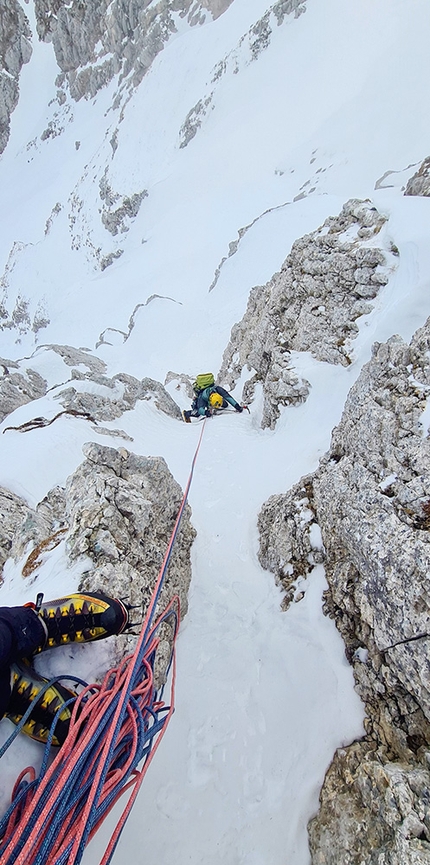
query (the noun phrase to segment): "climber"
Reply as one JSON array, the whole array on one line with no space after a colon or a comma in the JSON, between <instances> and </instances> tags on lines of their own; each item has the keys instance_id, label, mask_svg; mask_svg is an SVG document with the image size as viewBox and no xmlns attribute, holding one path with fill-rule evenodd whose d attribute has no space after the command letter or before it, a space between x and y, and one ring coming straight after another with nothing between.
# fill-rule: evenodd
<instances>
[{"instance_id":1,"label":"climber","mask_svg":"<svg viewBox=\"0 0 430 865\"><path fill-rule=\"evenodd\" d=\"M35 654L57 646L98 640L124 631L128 624L128 609L122 602L98 592L90 594L85 592L70 595L45 603L41 594L36 604L31 603L16 607L0 607L0 719L6 716L17 725L34 698L49 682L31 666L31 660ZM55 714L60 706L75 698L78 694L58 683L49 686L34 707L22 730L32 738L45 743ZM59 714L53 744L58 745L63 742L67 734L72 707L72 703Z\"/></svg>"},{"instance_id":2,"label":"climber","mask_svg":"<svg viewBox=\"0 0 430 865\"><path fill-rule=\"evenodd\" d=\"M192 417L210 417L215 411L226 408L229 403L237 412L242 412L243 408L225 389L218 385L213 384L198 392L192 402L191 410L183 410L182 415L185 422L190 423Z\"/></svg>"}]
</instances>

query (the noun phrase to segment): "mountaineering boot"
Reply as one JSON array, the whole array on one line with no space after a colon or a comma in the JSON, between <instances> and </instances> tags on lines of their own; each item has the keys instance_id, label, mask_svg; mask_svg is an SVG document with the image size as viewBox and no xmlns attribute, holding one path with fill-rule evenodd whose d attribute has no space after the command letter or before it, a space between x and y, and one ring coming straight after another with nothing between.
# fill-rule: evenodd
<instances>
[{"instance_id":1,"label":"mountaineering boot","mask_svg":"<svg viewBox=\"0 0 430 865\"><path fill-rule=\"evenodd\" d=\"M182 416L183 420L187 423L191 423L190 415L191 413L190 411L182 410Z\"/></svg>"},{"instance_id":2,"label":"mountaineering boot","mask_svg":"<svg viewBox=\"0 0 430 865\"><path fill-rule=\"evenodd\" d=\"M77 694L60 684L56 683L48 687L33 708L31 714L21 730L31 738L42 743L46 743L55 714L59 708L72 698L76 698ZM17 725L29 707L31 702L48 682L48 680L39 675L32 667L23 662L16 662L11 666L12 678L12 690L5 716ZM65 706L57 721L52 744L58 746L63 744L68 732L73 704Z\"/></svg>"},{"instance_id":3,"label":"mountaineering boot","mask_svg":"<svg viewBox=\"0 0 430 865\"><path fill-rule=\"evenodd\" d=\"M48 602L42 602L39 608L39 615L47 630L47 641L36 649L36 653L51 648L72 643L81 643L99 640L112 635L118 635L125 630L129 622L128 608L120 600L112 598L100 592L90 593L83 592L65 596Z\"/></svg>"}]
</instances>

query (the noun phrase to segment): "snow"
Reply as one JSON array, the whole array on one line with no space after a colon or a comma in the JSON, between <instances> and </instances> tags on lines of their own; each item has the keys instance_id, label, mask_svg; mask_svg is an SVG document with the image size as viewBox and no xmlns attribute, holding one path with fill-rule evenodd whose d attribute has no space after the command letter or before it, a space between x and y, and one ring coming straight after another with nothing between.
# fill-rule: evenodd
<instances>
[{"instance_id":1,"label":"snow","mask_svg":"<svg viewBox=\"0 0 430 865\"><path fill-rule=\"evenodd\" d=\"M421 425L422 423L423 431L423 438L427 438L429 434L430 426L430 398L427 398L425 407L423 411L420 420Z\"/></svg>"},{"instance_id":2,"label":"snow","mask_svg":"<svg viewBox=\"0 0 430 865\"><path fill-rule=\"evenodd\" d=\"M391 487L393 483L397 480L397 475L394 473L389 475L382 480L379 485L379 488L384 492Z\"/></svg>"},{"instance_id":3,"label":"snow","mask_svg":"<svg viewBox=\"0 0 430 865\"><path fill-rule=\"evenodd\" d=\"M154 63L123 111L110 108L118 87L115 80L92 100L48 105L55 96L56 67L51 46L36 42L30 63L23 68L9 146L0 159L0 204L6 216L0 238L0 263L3 270L17 241L6 278L9 305L20 295L28 296L32 310L42 300L51 321L38 340L86 348L106 362L109 376L119 372L164 381L169 370L188 373L219 369L232 326L243 316L251 286L266 282L280 267L296 238L315 229L350 197L370 198L389 219L386 230L401 254L370 315L360 318L352 366L345 368L317 362L309 353L292 353L296 371L312 384L305 404L284 410L274 432L259 428L261 393L247 414L222 416L207 423L189 500L197 536L192 552L193 573L188 612L179 634L176 712L122 837L114 861L141 861L144 842L148 863L176 861L178 865L309 865L306 823L317 810L319 789L335 749L362 735L363 712L337 629L322 613L321 596L326 586L323 565L316 565L288 612L281 612L281 591L258 563L257 514L269 495L285 491L319 465L348 394L374 344L398 333L407 341L430 313L429 199L404 198L400 182L376 184L386 172L398 172L404 184L428 152L430 117L425 109L430 60L427 43L429 12L427 0L365 0L357 5L340 0L308 1L305 13L273 28L269 47L250 63L248 31L270 7L268 0L236 0L219 19L188 29L185 21ZM55 483L63 485L82 460L82 445L90 439L117 448L119 439L99 435L86 420L64 416L47 428L0 435L0 482L35 506ZM185 485L201 427L181 424L158 412L152 403L143 402L108 426L127 431L136 453L162 455L179 484ZM42 589L47 597L76 588L84 564L65 573L63 544L48 552L36 582L22 580L22 562L7 562L0 604L21 604ZM107 165L109 185L121 196L149 190L129 231L112 238L100 224L99 182ZM1 333L1 355L13 359L24 358L54 386L70 379L70 367L41 345L35 353L34 334ZM108 641L38 658L39 669L93 677L110 662ZM3 803L22 765L39 761L40 747L21 737L2 761ZM213 99L199 131L187 147L179 149L179 131L191 107L214 91ZM17 410L3 421L2 428L59 411L52 392ZM84 856L85 865L96 865L107 843L111 826L106 822ZM122 248L123 255L101 273L94 252L99 246L104 254ZM62 134L42 142L40 136L56 112ZM207 291L230 245L248 225L235 253L225 259L212 292ZM182 408L188 403L172 382L167 388ZM317 525L310 526L313 549L323 546ZM228 57L226 73L213 83L214 68ZM44 226L57 202L62 206L46 235ZM109 141L117 127L118 147L113 157ZM5 739L12 726L3 720L0 735ZM107 341L95 348L104 330Z\"/></svg>"}]
</instances>

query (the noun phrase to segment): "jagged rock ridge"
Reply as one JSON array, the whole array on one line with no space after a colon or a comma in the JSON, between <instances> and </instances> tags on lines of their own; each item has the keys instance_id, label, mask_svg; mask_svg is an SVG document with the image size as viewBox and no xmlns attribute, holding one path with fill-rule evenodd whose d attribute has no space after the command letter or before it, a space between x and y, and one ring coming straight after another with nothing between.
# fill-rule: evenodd
<instances>
[{"instance_id":1,"label":"jagged rock ridge","mask_svg":"<svg viewBox=\"0 0 430 865\"><path fill-rule=\"evenodd\" d=\"M66 79L73 99L79 99L83 96L94 96L99 89L118 74L120 83L127 78L131 86L137 86L152 62L176 28L175 18L186 17L191 26L204 22L206 9L216 18L227 9L232 0L168 0L160 0L155 4L149 0L133 0L127 3L122 0L90 0L84 4L73 0L70 4L63 0L35 0L39 38L52 41L57 61L62 73L58 80L60 88Z\"/></svg>"},{"instance_id":2,"label":"jagged rock ridge","mask_svg":"<svg viewBox=\"0 0 430 865\"><path fill-rule=\"evenodd\" d=\"M250 294L247 309L242 320L232 328L230 341L224 353L219 377L232 388L246 368L251 374L244 386L243 397L247 402L252 401L256 385L262 384L264 396L262 427L274 428L282 407L306 401L310 384L295 373L291 359L291 351L310 352L319 360L347 366L351 361L353 340L358 332L357 319L372 311L371 302L388 280L387 265L393 266L395 259L389 242L381 238L381 247L377 240L386 220L370 202L353 199L346 203L338 216L328 218L318 230L295 241L281 269L266 285L253 288Z\"/></svg>"},{"instance_id":3,"label":"jagged rock ridge","mask_svg":"<svg viewBox=\"0 0 430 865\"><path fill-rule=\"evenodd\" d=\"M100 426L100 422L113 421L134 408L138 400L153 400L157 409L174 418L181 420L180 409L161 383L147 377L140 380L122 372L110 378L105 375L106 363L88 351L53 344L41 347L33 354L35 367L42 353L54 351L65 363L64 380L48 388L48 383L37 370L31 368L31 358L18 362L0 358L0 397L1 403L0 422L18 407L46 395L49 389L55 416L61 411L54 401L60 402L63 412L85 416L96 425L93 429L100 434L119 435L129 440L133 440L122 431L106 429ZM37 426L43 426L50 422L48 418L36 417ZM24 431L31 427L31 419L23 424Z\"/></svg>"},{"instance_id":4,"label":"jagged rock ridge","mask_svg":"<svg viewBox=\"0 0 430 865\"><path fill-rule=\"evenodd\" d=\"M31 33L29 22L20 4L15 0L0 0L0 155L3 151L9 138L9 122L11 114L18 103L19 93L19 77L23 63L29 62L32 52L30 39Z\"/></svg>"},{"instance_id":5,"label":"jagged rock ridge","mask_svg":"<svg viewBox=\"0 0 430 865\"><path fill-rule=\"evenodd\" d=\"M133 0L127 3L122 0L89 0L83 4L80 0L34 0L38 38L52 43L60 73L57 80L59 106L65 102L64 84L67 82L72 98L92 97L116 75L132 87L137 85L170 36L177 30L175 19L186 17L191 26L204 23L207 12L215 19L228 8L232 0L162 0L155 4L152 0ZM23 64L29 61L32 51L30 39L32 35L28 19L17 0L0 0L0 154L8 142L10 116L19 99L19 76ZM42 139L59 134L55 118L42 135Z\"/></svg>"},{"instance_id":6,"label":"jagged rock ridge","mask_svg":"<svg viewBox=\"0 0 430 865\"><path fill-rule=\"evenodd\" d=\"M286 604L306 588L305 576L323 559L329 588L325 601L325 611L334 618L346 644L348 657L353 665L357 689L366 706L365 739L337 752L321 792L321 809L309 826L313 865L362 865L363 861L380 865L421 865L430 861L430 683L428 652L430 605L427 586L430 563L430 490L428 470L430 458L429 416L430 378L430 319L414 336L409 346L395 335L385 344L375 344L372 359L363 369L346 402L341 421L333 433L331 447L314 475L309 475L285 495L271 497L259 516L262 565L272 569L286 590Z\"/></svg>"},{"instance_id":7,"label":"jagged rock ridge","mask_svg":"<svg viewBox=\"0 0 430 865\"><path fill-rule=\"evenodd\" d=\"M57 78L57 100L60 107L66 102L66 84L73 99L91 98L117 75L119 86L115 105L120 105L130 89L138 85L156 57L168 40L177 30L177 21L185 17L190 26L204 24L208 13L214 20L226 11L234 0L152 0L133 0L127 3L122 0L93 0L83 3L78 0L34 0L38 38L52 43L60 72ZM11 3L1 0L0 8L5 7L0 26L0 154L8 141L10 115L18 101L20 68L31 57L30 30L28 20L16 0ZM305 9L305 0L278 0L239 42L238 52L246 38L249 43L250 61L255 60L269 44L273 25L281 25L286 16L294 12L297 18ZM194 136L213 98L213 89L190 110L180 131L180 147L186 146ZM63 129L57 112L41 136L42 140L62 133ZM233 55L221 61L214 73L212 83L217 82L230 65L238 62ZM117 145L113 137L112 145L114 152Z\"/></svg>"}]
</instances>

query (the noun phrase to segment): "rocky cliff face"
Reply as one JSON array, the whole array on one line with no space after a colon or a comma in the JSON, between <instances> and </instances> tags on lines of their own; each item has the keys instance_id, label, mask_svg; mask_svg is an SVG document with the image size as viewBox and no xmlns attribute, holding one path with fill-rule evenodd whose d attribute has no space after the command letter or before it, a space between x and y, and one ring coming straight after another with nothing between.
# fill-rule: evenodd
<instances>
[{"instance_id":1,"label":"rocky cliff face","mask_svg":"<svg viewBox=\"0 0 430 865\"><path fill-rule=\"evenodd\" d=\"M10 116L18 101L19 93L19 76L23 64L29 61L32 52L31 43L31 32L28 20L17 0L0 0L0 153L2 153L7 143L9 136L9 124Z\"/></svg>"},{"instance_id":2,"label":"rocky cliff face","mask_svg":"<svg viewBox=\"0 0 430 865\"><path fill-rule=\"evenodd\" d=\"M91 97L115 76L119 75L119 84L127 80L127 87L136 86L171 35L176 32L178 19L186 18L190 26L204 23L207 14L215 19L227 9L233 0L163 0L155 3L151 0L113 0L89 0L85 2L78 0L34 0L38 38L52 43L59 68L58 85L58 97L60 104L66 99L63 87L67 82L72 98ZM18 0L0 0L0 154L5 149L9 136L9 120L19 98L19 77L22 66L31 58L31 31L29 22ZM45 135L56 132L48 129Z\"/></svg>"},{"instance_id":3,"label":"rocky cliff face","mask_svg":"<svg viewBox=\"0 0 430 865\"><path fill-rule=\"evenodd\" d=\"M366 706L366 738L337 753L321 791L321 809L310 825L311 848L314 865L360 865L364 862L379 865L414 865L430 862L430 670L428 656L430 605L427 586L430 567L430 490L428 468L430 461L430 320L415 335L408 346L396 335L385 344L375 345L373 355L349 394L340 424L333 432L331 447L315 474L307 477L287 494L270 498L259 517L262 565L271 568L286 590L286 604L306 592L306 575L323 560L329 587L325 600L325 612L336 620L354 670L357 689Z\"/></svg>"},{"instance_id":4,"label":"rocky cliff face","mask_svg":"<svg viewBox=\"0 0 430 865\"><path fill-rule=\"evenodd\" d=\"M5 562L10 558L20 563L22 576L31 585L46 556L60 543L65 543L64 568L84 562L80 588L89 591L101 590L124 599L136 608L134 620L142 619L158 574L182 498L182 491L161 457L144 457L122 447L117 450L91 442L84 446L85 460L62 487L55 487L34 509L8 489L0 488L0 581ZM181 421L181 411L160 382L147 378L140 380L125 374L107 377L105 362L85 350L54 344L35 350L33 357L19 362L0 361L0 379L1 421L19 406L35 401L34 413L29 410L30 419L19 425L3 425L3 435L29 434L53 423L64 414L87 422L90 429L100 435L114 436L129 442L134 440L126 431L109 425L134 408L139 400L150 400L159 411ZM191 575L190 550L195 534L190 522L190 510L187 506L171 559L160 603L166 605L174 594L179 595L182 613L186 613L188 588ZM46 364L55 368L60 381L52 386L37 370L39 363L43 369ZM116 639L118 656L130 650L133 638L121 636ZM45 396L44 410L49 417L41 416L36 401ZM160 657L168 658L170 652L165 644ZM157 672L162 675L163 665L160 660Z\"/></svg>"},{"instance_id":5,"label":"rocky cliff face","mask_svg":"<svg viewBox=\"0 0 430 865\"><path fill-rule=\"evenodd\" d=\"M279 272L265 285L252 288L244 318L232 329L230 341L223 356L220 377L232 389L245 369L251 373L242 390L245 401L252 401L256 385L262 384L264 396L262 427L274 428L282 406L304 402L309 392L309 383L294 372L291 351L308 351L319 360L347 366L351 361L354 339L358 332L357 319L371 311L372 302L381 287L388 282L388 269L395 267L396 251L382 235L385 219L369 201L347 201L338 217L331 217L316 231L297 240Z\"/></svg>"},{"instance_id":6,"label":"rocky cliff face","mask_svg":"<svg viewBox=\"0 0 430 865\"><path fill-rule=\"evenodd\" d=\"M120 85L127 77L129 86L137 86L154 59L172 34L176 32L178 19L185 18L191 26L203 23L208 13L216 18L228 8L232 0L161 0L155 3L150 0L133 0L129 3L122 0L93 0L83 3L78 0L67 3L62 0L35 0L38 32L40 38L52 41L57 61L63 76L59 80L60 86L67 80L73 98L78 99L84 96L92 96L118 73Z\"/></svg>"}]
</instances>

